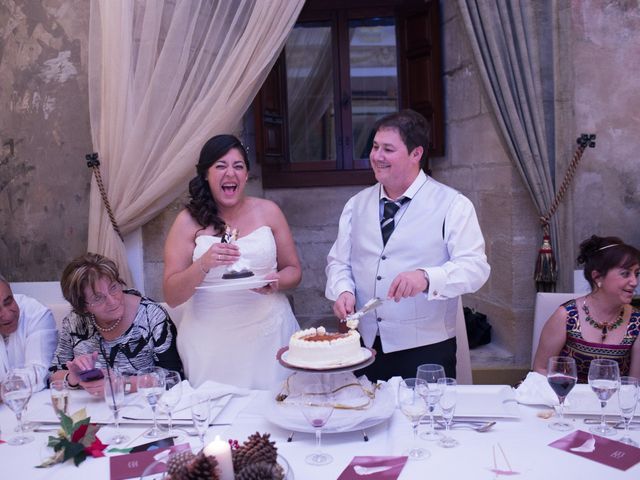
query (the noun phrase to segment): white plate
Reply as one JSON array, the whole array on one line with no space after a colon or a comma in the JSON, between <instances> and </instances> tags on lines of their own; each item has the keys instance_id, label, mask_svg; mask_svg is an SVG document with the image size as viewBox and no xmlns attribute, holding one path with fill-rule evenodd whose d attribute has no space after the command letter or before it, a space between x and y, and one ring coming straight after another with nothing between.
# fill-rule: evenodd
<instances>
[{"instance_id":1,"label":"white plate","mask_svg":"<svg viewBox=\"0 0 640 480\"><path fill-rule=\"evenodd\" d=\"M277 281L276 279L265 279L264 276L254 276L252 277L236 279L222 280L214 284L198 286L196 289L211 290L221 292L253 289L262 287L270 283Z\"/></svg>"},{"instance_id":2,"label":"white plate","mask_svg":"<svg viewBox=\"0 0 640 480\"><path fill-rule=\"evenodd\" d=\"M457 402L455 413L455 418L480 418L484 419L497 418L520 418L519 406L515 400L513 390L510 386L502 385L458 385L458 391ZM435 415L440 415L439 407L436 407Z\"/></svg>"},{"instance_id":3,"label":"white plate","mask_svg":"<svg viewBox=\"0 0 640 480\"><path fill-rule=\"evenodd\" d=\"M138 408L134 405L122 407L120 412L121 424L148 424L154 420L149 406L143 409ZM210 423L214 423L215 419L227 405L231 399L233 395L230 394L211 401L211 412ZM173 416L173 425L193 425L190 408L186 408L175 412ZM158 419L159 423L166 423L167 415L158 411Z\"/></svg>"},{"instance_id":4,"label":"white plate","mask_svg":"<svg viewBox=\"0 0 640 480\"><path fill-rule=\"evenodd\" d=\"M564 415L600 415L602 411L601 409L600 402L588 384L577 384L569 394L565 400ZM620 416L620 412L618 402L617 394L614 394L609 400L604 410L606 415Z\"/></svg>"},{"instance_id":5,"label":"white plate","mask_svg":"<svg viewBox=\"0 0 640 480\"><path fill-rule=\"evenodd\" d=\"M341 433L366 429L383 422L392 416L396 408L395 395L388 383L376 392L376 396L371 407L365 410L353 410L335 409L326 425L322 430L323 433ZM316 430L309 425L298 405L284 402L277 402L273 399L270 403L265 414L268 421L286 430L300 432L312 433Z\"/></svg>"},{"instance_id":6,"label":"white plate","mask_svg":"<svg viewBox=\"0 0 640 480\"><path fill-rule=\"evenodd\" d=\"M365 347L360 347L360 357L352 359L352 360L339 363L334 363L322 365L314 364L292 362L288 359L289 355L289 349L283 351L280 357L281 361L287 366L295 367L303 369L318 370L322 371L327 370L331 370L346 367L350 367L355 365L359 365L370 359L373 355L373 351Z\"/></svg>"}]
</instances>

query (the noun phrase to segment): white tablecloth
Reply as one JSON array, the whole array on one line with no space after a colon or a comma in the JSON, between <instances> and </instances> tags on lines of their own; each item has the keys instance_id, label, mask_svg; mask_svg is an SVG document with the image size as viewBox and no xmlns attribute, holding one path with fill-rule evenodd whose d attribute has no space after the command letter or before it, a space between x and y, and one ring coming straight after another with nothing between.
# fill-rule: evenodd
<instances>
[{"instance_id":1,"label":"white tablecloth","mask_svg":"<svg viewBox=\"0 0 640 480\"><path fill-rule=\"evenodd\" d=\"M430 450L432 457L424 461L407 463L400 479L451 478L494 479L493 449L499 444L506 454L511 467L521 473L515 478L538 479L595 479L640 478L640 464L623 472L548 446L552 442L566 435L548 428L549 421L538 417L537 412L546 408L519 405L519 418L499 419L493 429L485 433L457 429L451 433L461 442L457 448L444 449L431 442L421 441L422 445ZM304 457L314 449L314 435L307 433L296 433L291 444L285 441L291 432L276 426L263 417L266 407L274 398L269 392L255 391L245 397L234 397L214 421L221 423L232 420L232 425L210 427L206 438L211 441L216 434L224 438L234 438L242 442L250 434L256 432L270 432L279 452L291 464L296 480L321 479L336 479L355 455L374 456L399 455L412 443L411 427L398 409L390 419L366 430L370 441L364 442L362 431L323 435L323 443L326 451L334 457L333 462L327 466L315 467L305 464ZM46 469L34 468L50 453L45 446L49 433L31 433L37 438L30 444L18 447L0 444L0 477L4 479L83 479L100 480L109 478L109 463L107 458L89 458L78 468L69 462ZM0 405L0 424L4 441L13 434L13 429L16 424L15 415L4 405ZM36 414L41 406L48 406L48 390L34 396L27 416ZM138 436L144 432L144 427L127 425L124 429L136 445L150 441ZM462 386L460 397L487 390L486 386ZM84 392L73 392L75 407L82 401ZM104 426L99 434L104 438L112 434L113 428ZM576 427L583 430L589 429L580 418L574 418ZM633 430L630 436L640 443L640 430ZM199 441L196 437L187 437L195 447Z\"/></svg>"}]
</instances>

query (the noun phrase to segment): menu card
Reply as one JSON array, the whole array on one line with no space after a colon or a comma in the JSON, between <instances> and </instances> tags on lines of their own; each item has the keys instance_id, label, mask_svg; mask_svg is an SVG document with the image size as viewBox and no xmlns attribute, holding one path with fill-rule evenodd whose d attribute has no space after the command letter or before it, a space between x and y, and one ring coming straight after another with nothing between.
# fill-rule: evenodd
<instances>
[{"instance_id":1,"label":"menu card","mask_svg":"<svg viewBox=\"0 0 640 480\"><path fill-rule=\"evenodd\" d=\"M356 456L340 475L337 480L361 480L365 475L368 480L394 480L398 478L408 458L407 456Z\"/></svg>"},{"instance_id":2,"label":"menu card","mask_svg":"<svg viewBox=\"0 0 640 480\"><path fill-rule=\"evenodd\" d=\"M640 448L635 447L610 439L579 430L578 430L566 436L549 444L549 446L613 467L622 470L626 470L640 462Z\"/></svg>"},{"instance_id":3,"label":"menu card","mask_svg":"<svg viewBox=\"0 0 640 480\"><path fill-rule=\"evenodd\" d=\"M161 448L152 448L148 450L122 455L110 457L110 480L120 480L132 478L139 478L148 466L161 457L166 461L168 453L160 454L167 451L177 452L189 449L190 445L185 443L180 445ZM161 473L166 471L166 463L158 463L157 468L147 474L156 473Z\"/></svg>"}]
</instances>

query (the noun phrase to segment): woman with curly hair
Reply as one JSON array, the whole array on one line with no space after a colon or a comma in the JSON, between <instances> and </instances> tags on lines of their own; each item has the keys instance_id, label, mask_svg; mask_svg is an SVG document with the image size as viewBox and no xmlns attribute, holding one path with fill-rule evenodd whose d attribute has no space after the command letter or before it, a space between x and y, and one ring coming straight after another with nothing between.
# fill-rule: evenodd
<instances>
[{"instance_id":1,"label":"woman with curly hair","mask_svg":"<svg viewBox=\"0 0 640 480\"><path fill-rule=\"evenodd\" d=\"M568 301L559 307L549 319L543 328L534 361L534 370L542 374L546 374L548 358L555 355L569 356L575 359L578 370L578 382L587 383L590 361L595 358L610 358L619 362L620 374L640 377L640 342L636 341L640 331L640 311L631 305L640 270L640 252L617 237L600 237L594 235L581 243L578 264L584 264L584 275L591 288L591 292L585 296Z\"/></svg>"},{"instance_id":2,"label":"woman with curly hair","mask_svg":"<svg viewBox=\"0 0 640 480\"><path fill-rule=\"evenodd\" d=\"M279 207L272 201L245 195L249 164L245 148L237 138L231 135L219 135L208 140L202 148L196 168L197 174L189 183L190 202L178 215L165 242L163 283L165 299L171 307L187 302L179 328L178 347L189 380L195 387L208 380L252 388L270 388L287 374L278 364L275 357L278 348L287 344L292 333L299 328L287 299L280 291L296 287L301 279L301 269L295 245L287 222ZM229 273L242 270L252 277L227 279Z\"/></svg>"}]
</instances>

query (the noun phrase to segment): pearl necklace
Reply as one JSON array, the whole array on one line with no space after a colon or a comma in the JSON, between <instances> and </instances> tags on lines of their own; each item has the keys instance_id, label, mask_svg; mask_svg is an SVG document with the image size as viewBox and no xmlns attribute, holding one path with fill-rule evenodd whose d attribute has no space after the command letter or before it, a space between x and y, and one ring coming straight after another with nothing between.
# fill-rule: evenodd
<instances>
[{"instance_id":1,"label":"pearl necklace","mask_svg":"<svg viewBox=\"0 0 640 480\"><path fill-rule=\"evenodd\" d=\"M116 329L120 323L122 319L122 317L118 318L115 323L111 326L106 328L100 326L96 320L95 315L92 315L91 318L94 325L100 332L107 333L112 331Z\"/></svg>"},{"instance_id":2,"label":"pearl necklace","mask_svg":"<svg viewBox=\"0 0 640 480\"><path fill-rule=\"evenodd\" d=\"M601 340L603 344L610 330L613 330L620 326L623 322L624 310L624 306L622 306L619 313L617 318L614 322L608 323L600 323L596 321L590 316L590 312L588 307L586 303L586 297L583 303L582 308L585 314L585 320L592 326L596 328L601 330L601 334L602 336Z\"/></svg>"}]
</instances>

